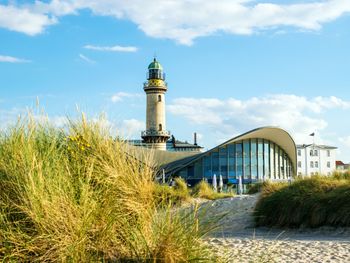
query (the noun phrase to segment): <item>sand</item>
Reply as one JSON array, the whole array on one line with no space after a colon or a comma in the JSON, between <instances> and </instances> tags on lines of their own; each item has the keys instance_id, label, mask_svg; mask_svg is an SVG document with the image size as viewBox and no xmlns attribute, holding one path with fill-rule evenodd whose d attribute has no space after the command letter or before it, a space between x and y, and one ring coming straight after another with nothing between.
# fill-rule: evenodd
<instances>
[{"instance_id":1,"label":"sand","mask_svg":"<svg viewBox=\"0 0 350 263\"><path fill-rule=\"evenodd\" d=\"M258 194L251 196L244 196L212 201L206 201L200 200L201 205L208 208L208 216L227 212L227 215L219 222L223 224L203 240L218 254L225 256L229 262L336 262L350 262L350 228L336 228L326 227L315 229L300 229L294 230L259 228L255 228L252 215L253 209L258 198Z\"/></svg>"}]
</instances>

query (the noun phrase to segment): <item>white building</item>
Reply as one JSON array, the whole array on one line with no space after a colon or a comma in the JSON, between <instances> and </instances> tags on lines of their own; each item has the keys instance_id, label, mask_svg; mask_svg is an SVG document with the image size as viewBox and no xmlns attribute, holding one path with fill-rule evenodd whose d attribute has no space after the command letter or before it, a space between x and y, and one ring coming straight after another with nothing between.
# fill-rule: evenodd
<instances>
[{"instance_id":1,"label":"white building","mask_svg":"<svg viewBox=\"0 0 350 263\"><path fill-rule=\"evenodd\" d=\"M305 144L301 145L297 145L297 175L300 176L325 175L331 175L334 170L335 172L336 166L336 151L337 147L322 145L310 144L306 145Z\"/></svg>"}]
</instances>

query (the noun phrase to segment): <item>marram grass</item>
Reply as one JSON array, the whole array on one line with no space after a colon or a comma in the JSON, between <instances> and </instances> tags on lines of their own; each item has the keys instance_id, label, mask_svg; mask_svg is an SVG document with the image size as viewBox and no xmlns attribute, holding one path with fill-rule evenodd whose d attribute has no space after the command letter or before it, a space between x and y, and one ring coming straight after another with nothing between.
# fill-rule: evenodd
<instances>
[{"instance_id":1,"label":"marram grass","mask_svg":"<svg viewBox=\"0 0 350 263\"><path fill-rule=\"evenodd\" d=\"M210 200L212 200L224 198L233 197L234 194L230 193L223 193L215 192L212 187L212 186L207 183L206 181L202 180L202 181L195 185L193 189L192 190L192 195L195 197L202 198Z\"/></svg>"},{"instance_id":2,"label":"marram grass","mask_svg":"<svg viewBox=\"0 0 350 263\"><path fill-rule=\"evenodd\" d=\"M90 262L99 261L128 262L185 262L194 261L213 262L217 260L200 239L210 227L200 223L201 217L196 209L186 212L159 204L159 197L155 195L157 187L153 180L152 157L145 154L142 161L136 159L132 153L133 149L120 141L111 137L109 131L102 128L98 122L87 122L84 117L80 122L70 122L65 130L56 129L46 122L37 123L29 118L0 133L0 261L61 262Z\"/></svg>"},{"instance_id":3,"label":"marram grass","mask_svg":"<svg viewBox=\"0 0 350 263\"><path fill-rule=\"evenodd\" d=\"M300 227L338 226L345 227L350 227L350 180L323 177L319 176L306 179L301 179L297 180L290 185L284 184L265 183L262 188L262 195L255 208L255 219L258 226Z\"/></svg>"}]
</instances>

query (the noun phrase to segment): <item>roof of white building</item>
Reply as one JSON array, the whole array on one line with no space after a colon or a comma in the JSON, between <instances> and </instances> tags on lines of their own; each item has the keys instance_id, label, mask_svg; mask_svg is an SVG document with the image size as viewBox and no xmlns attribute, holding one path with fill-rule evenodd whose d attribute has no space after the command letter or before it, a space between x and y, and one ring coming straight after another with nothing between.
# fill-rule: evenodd
<instances>
[{"instance_id":1,"label":"roof of white building","mask_svg":"<svg viewBox=\"0 0 350 263\"><path fill-rule=\"evenodd\" d=\"M296 145L297 149L303 148L307 148L312 146L312 147L320 149L324 149L328 150L333 149L337 149L337 147L333 146L324 145L310 144L298 144Z\"/></svg>"}]
</instances>

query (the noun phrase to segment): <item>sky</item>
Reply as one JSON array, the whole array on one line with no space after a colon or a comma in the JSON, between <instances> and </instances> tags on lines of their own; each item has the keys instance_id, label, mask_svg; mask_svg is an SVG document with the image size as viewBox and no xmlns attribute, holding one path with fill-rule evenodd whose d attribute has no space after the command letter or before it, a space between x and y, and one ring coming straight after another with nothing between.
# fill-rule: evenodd
<instances>
[{"instance_id":1,"label":"sky","mask_svg":"<svg viewBox=\"0 0 350 263\"><path fill-rule=\"evenodd\" d=\"M0 0L0 128L5 129L29 110L35 110L37 99L52 123L60 127L65 123L67 117L76 118L82 110L92 119L104 115L109 120L105 122L127 138L139 139L141 131L145 129L146 96L143 90L147 67L155 55L163 66L167 77L168 89L166 96L167 129L179 140L193 141L193 133L198 132L199 143L207 150L230 138L258 127L267 126L278 126L288 131L298 144L309 143L325 144L338 147L337 159L350 163L350 131L348 122L350 111L350 0L149 0L86 0L8 1ZM309 136L314 131L315 137Z\"/></svg>"}]
</instances>

